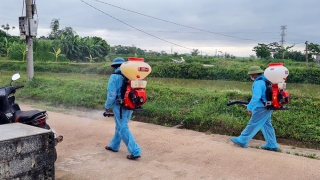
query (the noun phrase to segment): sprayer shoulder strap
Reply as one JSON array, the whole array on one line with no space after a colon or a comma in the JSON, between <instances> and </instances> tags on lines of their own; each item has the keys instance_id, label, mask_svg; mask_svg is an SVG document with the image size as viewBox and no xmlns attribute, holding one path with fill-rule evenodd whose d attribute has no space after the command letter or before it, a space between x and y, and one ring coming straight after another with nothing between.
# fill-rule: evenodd
<instances>
[{"instance_id":1,"label":"sprayer shoulder strap","mask_svg":"<svg viewBox=\"0 0 320 180\"><path fill-rule=\"evenodd\" d=\"M124 99L125 94L127 89L128 82L128 78L124 76L121 72L116 72L112 74L117 74L123 76L124 79L123 80L122 85L120 91L121 97L117 97L117 99Z\"/></svg>"},{"instance_id":2,"label":"sprayer shoulder strap","mask_svg":"<svg viewBox=\"0 0 320 180\"><path fill-rule=\"evenodd\" d=\"M266 96L266 102L261 98L260 100L266 105L270 103L272 96L271 82L269 80L265 79L261 78L263 77L259 77L255 80L261 80L265 82L266 90L265 92Z\"/></svg>"},{"instance_id":3,"label":"sprayer shoulder strap","mask_svg":"<svg viewBox=\"0 0 320 180\"><path fill-rule=\"evenodd\" d=\"M112 74L116 74L124 76L121 72L115 72Z\"/></svg>"},{"instance_id":4,"label":"sprayer shoulder strap","mask_svg":"<svg viewBox=\"0 0 320 180\"><path fill-rule=\"evenodd\" d=\"M123 78L122 86L120 88L120 96L122 97L118 97L118 94L116 98L118 99L122 99L123 101L125 94L126 90L127 86L126 88L128 80L121 72L115 72L112 74L117 74L123 76L124 80ZM120 104L120 119L122 119L122 114L123 104Z\"/></svg>"},{"instance_id":5,"label":"sprayer shoulder strap","mask_svg":"<svg viewBox=\"0 0 320 180\"><path fill-rule=\"evenodd\" d=\"M271 82L269 80L265 79L261 78L263 77L258 77L256 80L256 81L261 80L265 82L267 88L269 85L271 85Z\"/></svg>"}]
</instances>

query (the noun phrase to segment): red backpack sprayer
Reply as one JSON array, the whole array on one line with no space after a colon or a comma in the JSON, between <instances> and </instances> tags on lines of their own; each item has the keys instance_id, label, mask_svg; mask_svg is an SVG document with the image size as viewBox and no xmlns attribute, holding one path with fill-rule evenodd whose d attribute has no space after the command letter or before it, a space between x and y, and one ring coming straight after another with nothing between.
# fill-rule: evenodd
<instances>
[{"instance_id":1,"label":"red backpack sprayer","mask_svg":"<svg viewBox=\"0 0 320 180\"><path fill-rule=\"evenodd\" d=\"M289 96L289 92L286 91L286 82L285 84L286 79L289 74L289 70L285 67L283 65L285 64L281 63L273 63L269 64L267 69L264 72L265 77L271 82L267 85L266 96L267 101L265 102L265 106L267 109L276 110L286 110L290 108L282 105L287 104L290 102Z\"/></svg>"},{"instance_id":2,"label":"red backpack sprayer","mask_svg":"<svg viewBox=\"0 0 320 180\"><path fill-rule=\"evenodd\" d=\"M120 105L121 109L138 110L144 110L142 106L147 100L146 87L147 83L148 82L143 79L146 77L151 73L151 69L150 65L144 62L144 58L141 58L129 57L127 62L123 63L120 67L121 73L114 73L124 76L124 79L123 84L121 88L121 93L120 97L117 97L117 101L116 103ZM111 116L114 114L112 113L108 113L104 112L103 116Z\"/></svg>"},{"instance_id":3,"label":"red backpack sprayer","mask_svg":"<svg viewBox=\"0 0 320 180\"><path fill-rule=\"evenodd\" d=\"M285 84L286 79L289 74L289 70L285 67L283 63L269 63L268 68L264 70L264 75L268 80L269 81L265 81L266 85L266 100L265 102L262 100L265 105L265 108L271 110L287 110L291 107L284 106L285 104L289 104L290 100L289 96L289 92L286 91L286 82ZM233 100L227 103L227 107L228 106L235 104L239 104L246 105L250 103L248 101L234 100ZM255 80L259 80L261 79L257 79Z\"/></svg>"}]
</instances>

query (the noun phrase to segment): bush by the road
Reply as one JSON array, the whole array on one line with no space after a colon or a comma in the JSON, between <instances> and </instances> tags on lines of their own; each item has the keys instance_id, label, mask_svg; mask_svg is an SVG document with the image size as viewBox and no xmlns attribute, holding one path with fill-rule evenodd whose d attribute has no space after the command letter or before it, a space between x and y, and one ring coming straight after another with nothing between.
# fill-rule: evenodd
<instances>
[{"instance_id":1,"label":"bush by the road","mask_svg":"<svg viewBox=\"0 0 320 180\"><path fill-rule=\"evenodd\" d=\"M163 125L168 126L183 124L186 128L199 131L216 133L230 135L239 135L247 123L250 117L246 112L245 108L238 106L225 106L228 101L234 99L246 99L251 95L232 92L227 92L196 88L185 88L173 85L169 86L165 85L149 83L147 88L148 100L144 107L146 111L134 113L134 120ZM51 74L50 75L36 76L33 80L26 84L25 88L17 91L17 101L19 102L23 99L45 102L46 104L54 106L63 105L67 107L72 106L92 108L97 108L103 110L103 106L106 96L105 90L108 78L106 75L99 78L87 79L75 75L68 79L61 76L57 77ZM320 122L318 118L320 110L320 98L302 94L291 94L291 109L287 111L275 111L272 117L274 126L276 130L277 137L291 140L295 140L306 146L319 147L320 139ZM1 83L7 81L9 76L0 76Z\"/></svg>"},{"instance_id":2,"label":"bush by the road","mask_svg":"<svg viewBox=\"0 0 320 180\"><path fill-rule=\"evenodd\" d=\"M176 63L157 63L151 62L152 71L150 77L180 78L187 79L216 80L248 81L250 81L247 71L251 66L257 64L251 64L236 62L229 64L226 61L223 65L220 61L220 64L206 67L199 63L184 63L180 64ZM114 70L110 67L110 63L87 63L83 64L79 63L54 63L34 62L34 70L37 72L69 73L98 74L102 75L107 74L111 74ZM286 81L289 83L303 83L320 84L320 68L316 67L295 67L295 62L290 62L294 64L286 66L289 70L290 74ZM0 70L9 71L19 71L26 72L26 62L0 61ZM262 69L267 68L267 63L261 63L260 65Z\"/></svg>"}]
</instances>

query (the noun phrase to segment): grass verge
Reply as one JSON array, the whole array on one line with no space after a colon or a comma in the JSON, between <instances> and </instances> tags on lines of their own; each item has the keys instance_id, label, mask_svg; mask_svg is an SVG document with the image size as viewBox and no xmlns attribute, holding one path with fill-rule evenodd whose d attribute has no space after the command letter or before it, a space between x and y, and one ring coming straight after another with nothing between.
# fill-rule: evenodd
<instances>
[{"instance_id":1,"label":"grass verge","mask_svg":"<svg viewBox=\"0 0 320 180\"><path fill-rule=\"evenodd\" d=\"M167 126L173 126L183 124L185 128L203 132L208 132L234 136L239 135L246 125L250 117L242 106L235 106L229 107L225 104L232 99L247 99L250 94L243 93L236 91L219 91L219 90L194 87L185 88L183 85L168 85L164 83L154 83L150 80L147 87L148 97L148 102L144 105L146 111L134 113L133 120L157 124ZM16 95L18 100L21 99L45 102L49 106L82 107L93 109L103 109L103 105L105 101L106 95L107 76L100 76L72 74L43 74L37 75L33 80L25 84L25 88L18 91ZM286 111L275 111L272 116L273 122L279 142L300 147L319 148L320 138L320 122L318 118L320 110L320 99L307 94L293 93L291 96L290 110ZM10 75L0 76L0 85L7 84L3 82L9 82ZM262 139L261 133L257 133L256 139ZM24 74L17 84L24 82Z\"/></svg>"}]
</instances>

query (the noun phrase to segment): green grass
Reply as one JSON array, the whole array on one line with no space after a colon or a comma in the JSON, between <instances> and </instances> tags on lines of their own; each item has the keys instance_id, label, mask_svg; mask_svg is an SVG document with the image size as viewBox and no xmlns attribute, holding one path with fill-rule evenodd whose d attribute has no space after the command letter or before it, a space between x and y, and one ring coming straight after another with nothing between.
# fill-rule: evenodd
<instances>
[{"instance_id":1,"label":"green grass","mask_svg":"<svg viewBox=\"0 0 320 180\"><path fill-rule=\"evenodd\" d=\"M245 108L241 106L235 106L229 107L225 105L229 100L236 99L245 99L250 97L251 83L247 82L198 80L156 78L147 78L148 84L147 88L148 100L144 106L146 111L134 113L134 120L163 125L166 126L172 126L183 124L185 128L203 132L207 132L231 135L239 135L247 123L250 117L246 112ZM25 84L25 88L18 91L16 95L17 102L23 102L23 100L31 100L45 102L47 105L56 106L64 105L66 108L71 106L102 109L106 98L106 90L108 76L89 74L37 73L36 71L34 78L31 82L26 83L26 74L21 72L21 78L14 85ZM291 110L285 111L274 111L272 118L276 133L278 139L287 139L299 142L296 146L312 147L319 148L320 138L320 123L319 118L320 106L319 85L305 84L287 84L288 88L291 94ZM10 81L11 76L14 72L1 71L0 82L0 86L7 85Z\"/></svg>"}]
</instances>

